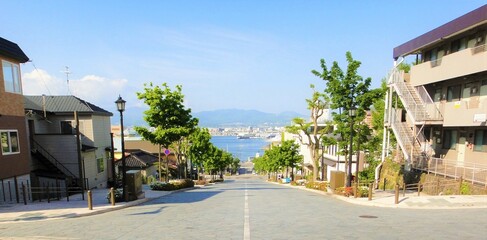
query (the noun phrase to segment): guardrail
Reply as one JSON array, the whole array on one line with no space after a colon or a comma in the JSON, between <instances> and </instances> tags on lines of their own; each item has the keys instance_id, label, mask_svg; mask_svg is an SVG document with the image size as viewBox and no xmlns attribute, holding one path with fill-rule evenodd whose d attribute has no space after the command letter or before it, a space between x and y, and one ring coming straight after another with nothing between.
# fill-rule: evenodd
<instances>
[{"instance_id":1,"label":"guardrail","mask_svg":"<svg viewBox=\"0 0 487 240\"><path fill-rule=\"evenodd\" d=\"M456 160L450 160L438 158L430 158L429 160L414 162L412 167L419 170L425 171L436 176L438 175L455 179L459 179L462 178L463 180L471 182L473 184L484 185L482 186L487 187L487 164L483 164L467 162L463 162Z\"/></svg>"}]
</instances>

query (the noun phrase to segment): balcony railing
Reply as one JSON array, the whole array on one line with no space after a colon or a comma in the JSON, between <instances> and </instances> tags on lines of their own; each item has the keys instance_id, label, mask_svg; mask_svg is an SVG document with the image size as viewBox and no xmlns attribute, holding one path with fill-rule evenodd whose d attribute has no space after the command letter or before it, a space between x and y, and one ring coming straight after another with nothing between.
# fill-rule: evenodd
<instances>
[{"instance_id":1,"label":"balcony railing","mask_svg":"<svg viewBox=\"0 0 487 240\"><path fill-rule=\"evenodd\" d=\"M472 55L475 54L487 51L487 45L485 44L484 44L471 48L471 51Z\"/></svg>"}]
</instances>

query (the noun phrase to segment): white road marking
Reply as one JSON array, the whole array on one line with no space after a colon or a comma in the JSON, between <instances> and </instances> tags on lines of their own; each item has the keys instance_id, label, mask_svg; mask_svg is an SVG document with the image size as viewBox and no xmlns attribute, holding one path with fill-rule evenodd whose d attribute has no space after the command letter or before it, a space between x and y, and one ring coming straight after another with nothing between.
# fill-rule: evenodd
<instances>
[{"instance_id":1,"label":"white road marking","mask_svg":"<svg viewBox=\"0 0 487 240\"><path fill-rule=\"evenodd\" d=\"M247 183L245 183L245 195L244 214L244 233L243 240L250 240L250 230L249 217L249 213L248 196Z\"/></svg>"}]
</instances>

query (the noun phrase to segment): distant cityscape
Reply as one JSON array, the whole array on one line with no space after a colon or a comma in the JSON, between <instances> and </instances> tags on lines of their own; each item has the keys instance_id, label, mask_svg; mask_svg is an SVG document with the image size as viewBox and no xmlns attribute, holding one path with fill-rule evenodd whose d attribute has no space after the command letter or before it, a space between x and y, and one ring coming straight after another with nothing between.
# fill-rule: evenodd
<instances>
[{"instance_id":1,"label":"distant cityscape","mask_svg":"<svg viewBox=\"0 0 487 240\"><path fill-rule=\"evenodd\" d=\"M284 130L284 127L268 127L264 128L260 127L237 127L233 128L209 128L209 131L212 136L234 136L238 138L262 138L267 139L278 138Z\"/></svg>"}]
</instances>

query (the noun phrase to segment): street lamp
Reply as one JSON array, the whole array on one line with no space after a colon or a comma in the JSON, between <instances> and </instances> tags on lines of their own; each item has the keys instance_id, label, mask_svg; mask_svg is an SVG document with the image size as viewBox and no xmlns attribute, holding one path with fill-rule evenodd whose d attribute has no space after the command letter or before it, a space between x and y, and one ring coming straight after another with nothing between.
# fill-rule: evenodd
<instances>
[{"instance_id":1,"label":"street lamp","mask_svg":"<svg viewBox=\"0 0 487 240\"><path fill-rule=\"evenodd\" d=\"M350 122L350 147L349 152L348 171L346 187L351 187L351 186L352 172L351 174L352 169L351 162L352 164L353 142L353 126L354 120L353 122L356 113L356 109L352 106L349 110Z\"/></svg>"},{"instance_id":2,"label":"street lamp","mask_svg":"<svg viewBox=\"0 0 487 240\"><path fill-rule=\"evenodd\" d=\"M120 95L119 94L119 98L115 101L117 108L117 109L120 113L121 136L121 149L122 157L121 155L122 163L122 180L123 196L126 202L128 201L128 198L126 182L126 163L125 154L124 137L123 116L123 112L125 109L125 105L126 101L122 99Z\"/></svg>"}]
</instances>

